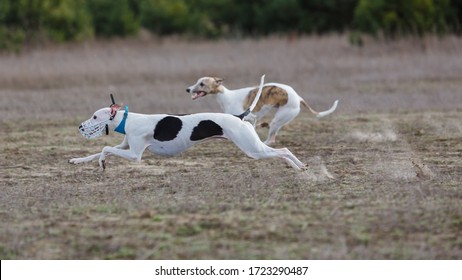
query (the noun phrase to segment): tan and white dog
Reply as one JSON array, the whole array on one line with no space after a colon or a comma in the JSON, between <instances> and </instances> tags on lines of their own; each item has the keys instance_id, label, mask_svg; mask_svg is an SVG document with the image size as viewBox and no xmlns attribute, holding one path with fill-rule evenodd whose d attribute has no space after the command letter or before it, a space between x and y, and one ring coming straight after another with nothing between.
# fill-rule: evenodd
<instances>
[{"instance_id":1,"label":"tan and white dog","mask_svg":"<svg viewBox=\"0 0 462 280\"><path fill-rule=\"evenodd\" d=\"M299 114L301 105L307 108L319 118L326 116L334 112L338 103L337 99L331 108L322 112L318 112L312 109L304 99L299 96L291 86L278 83L269 83L265 84L260 98L255 108L252 112L258 121L272 110L275 110L274 117L269 125L269 135L264 143L268 145L275 143L276 136L281 127L289 123ZM193 85L187 88L186 91L192 94L192 99L195 100L203 96L214 94L224 113L233 114L238 114L242 112L244 108L249 108L249 104L253 101L258 90L258 86L244 88L233 90L227 89L223 84L223 79L215 77L202 77ZM260 127L267 127L268 123L262 123Z\"/></svg>"}]
</instances>

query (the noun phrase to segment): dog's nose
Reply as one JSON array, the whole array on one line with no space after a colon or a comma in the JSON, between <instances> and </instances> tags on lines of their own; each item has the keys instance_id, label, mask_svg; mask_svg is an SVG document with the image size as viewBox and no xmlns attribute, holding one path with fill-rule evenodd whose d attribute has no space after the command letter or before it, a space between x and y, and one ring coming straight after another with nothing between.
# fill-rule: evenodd
<instances>
[{"instance_id":1,"label":"dog's nose","mask_svg":"<svg viewBox=\"0 0 462 280\"><path fill-rule=\"evenodd\" d=\"M187 88L186 91L188 93L192 92L191 91L190 88Z\"/></svg>"},{"instance_id":2,"label":"dog's nose","mask_svg":"<svg viewBox=\"0 0 462 280\"><path fill-rule=\"evenodd\" d=\"M83 126L81 124L79 127L80 132L81 131L83 131Z\"/></svg>"}]
</instances>

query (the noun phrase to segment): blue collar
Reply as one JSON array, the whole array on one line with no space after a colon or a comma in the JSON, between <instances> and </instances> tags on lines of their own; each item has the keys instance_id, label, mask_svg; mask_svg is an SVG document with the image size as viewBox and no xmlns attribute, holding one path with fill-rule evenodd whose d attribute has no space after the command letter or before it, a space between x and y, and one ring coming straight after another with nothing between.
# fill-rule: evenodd
<instances>
[{"instance_id":1,"label":"blue collar","mask_svg":"<svg viewBox=\"0 0 462 280\"><path fill-rule=\"evenodd\" d=\"M128 106L125 106L125 110L124 115L122 120L119 124L115 129L115 131L120 133L122 134L126 134L125 130L125 126L126 120L128 116Z\"/></svg>"}]
</instances>

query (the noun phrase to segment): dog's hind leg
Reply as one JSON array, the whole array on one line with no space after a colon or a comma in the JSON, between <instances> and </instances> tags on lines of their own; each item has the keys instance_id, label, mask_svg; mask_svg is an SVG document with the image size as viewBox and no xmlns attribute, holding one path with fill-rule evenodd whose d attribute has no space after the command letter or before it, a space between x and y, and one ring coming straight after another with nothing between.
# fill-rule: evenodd
<instances>
[{"instance_id":1,"label":"dog's hind leg","mask_svg":"<svg viewBox=\"0 0 462 280\"><path fill-rule=\"evenodd\" d=\"M277 157L282 158L293 168L299 170L303 169L306 166L292 154L287 148L275 149L268 146L261 141L253 128L250 123L243 122L241 127L239 129L227 130L227 134L226 137L233 141L245 154L252 158L257 159Z\"/></svg>"},{"instance_id":2,"label":"dog's hind leg","mask_svg":"<svg viewBox=\"0 0 462 280\"><path fill-rule=\"evenodd\" d=\"M280 148L282 149L275 149L277 153L281 153L280 154L293 168L298 169L302 169L306 167L306 165L302 163L299 159L292 154L289 149L285 148Z\"/></svg>"},{"instance_id":3,"label":"dog's hind leg","mask_svg":"<svg viewBox=\"0 0 462 280\"><path fill-rule=\"evenodd\" d=\"M269 125L269 131L268 138L263 142L267 145L269 145L275 143L276 136L278 132L282 127L290 122L298 115L300 111L300 107L294 107L290 108L289 107L285 108L280 108L276 113L273 119Z\"/></svg>"},{"instance_id":4,"label":"dog's hind leg","mask_svg":"<svg viewBox=\"0 0 462 280\"><path fill-rule=\"evenodd\" d=\"M253 152L252 151L246 152L246 154L253 158L257 159L266 158L277 157L282 158L293 168L297 170L301 170L306 167L303 163L290 152L287 148L276 149L266 146L270 149L264 149L263 151Z\"/></svg>"}]
</instances>

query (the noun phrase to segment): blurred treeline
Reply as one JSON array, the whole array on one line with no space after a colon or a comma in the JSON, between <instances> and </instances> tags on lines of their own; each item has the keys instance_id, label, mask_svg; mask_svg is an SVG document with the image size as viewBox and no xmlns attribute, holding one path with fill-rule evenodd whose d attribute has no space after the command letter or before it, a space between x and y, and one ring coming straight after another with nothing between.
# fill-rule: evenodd
<instances>
[{"instance_id":1,"label":"blurred treeline","mask_svg":"<svg viewBox=\"0 0 462 280\"><path fill-rule=\"evenodd\" d=\"M262 36L273 34L321 34L334 32L355 34L352 38L358 37L362 34L392 38L397 36L414 35L419 36L429 33L442 35L450 33L461 34L462 12L462 0L0 0L0 49L19 49L23 44L53 41L78 41L98 37L118 37L135 36L142 28L160 36L174 34L203 38Z\"/></svg>"}]
</instances>

